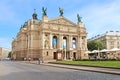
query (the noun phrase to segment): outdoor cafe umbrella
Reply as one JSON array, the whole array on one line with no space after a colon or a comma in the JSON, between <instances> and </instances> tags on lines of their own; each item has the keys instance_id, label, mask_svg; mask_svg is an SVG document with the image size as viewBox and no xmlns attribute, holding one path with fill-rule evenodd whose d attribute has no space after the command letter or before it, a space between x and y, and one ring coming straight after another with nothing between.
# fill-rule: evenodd
<instances>
[{"instance_id":1,"label":"outdoor cafe umbrella","mask_svg":"<svg viewBox=\"0 0 120 80\"><path fill-rule=\"evenodd\" d=\"M120 49L116 48L114 48L109 51L119 51Z\"/></svg>"},{"instance_id":2,"label":"outdoor cafe umbrella","mask_svg":"<svg viewBox=\"0 0 120 80\"><path fill-rule=\"evenodd\" d=\"M99 52L108 52L108 50L107 49L103 49Z\"/></svg>"}]
</instances>

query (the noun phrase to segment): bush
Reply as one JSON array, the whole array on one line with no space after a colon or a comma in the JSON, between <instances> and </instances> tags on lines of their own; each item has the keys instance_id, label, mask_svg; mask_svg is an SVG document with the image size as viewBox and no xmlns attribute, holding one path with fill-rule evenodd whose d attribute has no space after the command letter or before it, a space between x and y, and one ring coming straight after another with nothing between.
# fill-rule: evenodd
<instances>
[{"instance_id":1,"label":"bush","mask_svg":"<svg viewBox=\"0 0 120 80\"><path fill-rule=\"evenodd\" d=\"M120 61L116 59L78 59L76 60L72 60L75 61Z\"/></svg>"}]
</instances>

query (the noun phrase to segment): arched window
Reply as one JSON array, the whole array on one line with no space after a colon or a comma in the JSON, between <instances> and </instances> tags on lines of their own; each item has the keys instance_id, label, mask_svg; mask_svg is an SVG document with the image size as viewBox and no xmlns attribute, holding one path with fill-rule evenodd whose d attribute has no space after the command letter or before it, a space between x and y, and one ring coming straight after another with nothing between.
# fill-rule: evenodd
<instances>
[{"instance_id":1,"label":"arched window","mask_svg":"<svg viewBox=\"0 0 120 80\"><path fill-rule=\"evenodd\" d=\"M53 36L52 43L53 48L57 48L57 37L55 36Z\"/></svg>"},{"instance_id":2,"label":"arched window","mask_svg":"<svg viewBox=\"0 0 120 80\"><path fill-rule=\"evenodd\" d=\"M67 38L65 37L63 37L63 48L67 48Z\"/></svg>"},{"instance_id":3,"label":"arched window","mask_svg":"<svg viewBox=\"0 0 120 80\"><path fill-rule=\"evenodd\" d=\"M72 42L72 46L75 50L76 46L76 40L77 39L73 38Z\"/></svg>"}]
</instances>

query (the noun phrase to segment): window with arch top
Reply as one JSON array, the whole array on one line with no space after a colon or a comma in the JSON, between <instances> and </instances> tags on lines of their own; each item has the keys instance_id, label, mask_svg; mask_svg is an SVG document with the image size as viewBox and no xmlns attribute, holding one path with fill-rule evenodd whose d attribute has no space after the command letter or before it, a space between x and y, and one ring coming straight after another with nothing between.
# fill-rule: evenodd
<instances>
[{"instance_id":1,"label":"window with arch top","mask_svg":"<svg viewBox=\"0 0 120 80\"><path fill-rule=\"evenodd\" d=\"M52 46L54 49L57 48L57 36L53 36L52 42Z\"/></svg>"},{"instance_id":2,"label":"window with arch top","mask_svg":"<svg viewBox=\"0 0 120 80\"><path fill-rule=\"evenodd\" d=\"M63 48L67 48L67 38L65 37L63 37Z\"/></svg>"},{"instance_id":3,"label":"window with arch top","mask_svg":"<svg viewBox=\"0 0 120 80\"><path fill-rule=\"evenodd\" d=\"M72 46L75 50L76 46L76 38L73 38L72 41Z\"/></svg>"}]
</instances>

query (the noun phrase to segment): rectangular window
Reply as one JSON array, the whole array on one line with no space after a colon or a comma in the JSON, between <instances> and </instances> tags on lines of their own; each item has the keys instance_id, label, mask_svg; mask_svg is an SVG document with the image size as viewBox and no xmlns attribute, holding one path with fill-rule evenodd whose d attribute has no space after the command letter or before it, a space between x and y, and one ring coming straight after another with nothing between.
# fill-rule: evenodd
<instances>
[{"instance_id":1,"label":"rectangular window","mask_svg":"<svg viewBox=\"0 0 120 80\"><path fill-rule=\"evenodd\" d=\"M117 47L120 48L120 46Z\"/></svg>"},{"instance_id":2,"label":"rectangular window","mask_svg":"<svg viewBox=\"0 0 120 80\"><path fill-rule=\"evenodd\" d=\"M113 49L114 47L115 46L110 46L110 49Z\"/></svg>"},{"instance_id":3,"label":"rectangular window","mask_svg":"<svg viewBox=\"0 0 120 80\"><path fill-rule=\"evenodd\" d=\"M47 50L46 55L47 57L49 55Z\"/></svg>"},{"instance_id":4,"label":"rectangular window","mask_svg":"<svg viewBox=\"0 0 120 80\"><path fill-rule=\"evenodd\" d=\"M110 45L114 45L114 41L112 41L111 40Z\"/></svg>"},{"instance_id":5,"label":"rectangular window","mask_svg":"<svg viewBox=\"0 0 120 80\"><path fill-rule=\"evenodd\" d=\"M120 43L118 42L117 43L118 46Z\"/></svg>"}]
</instances>

